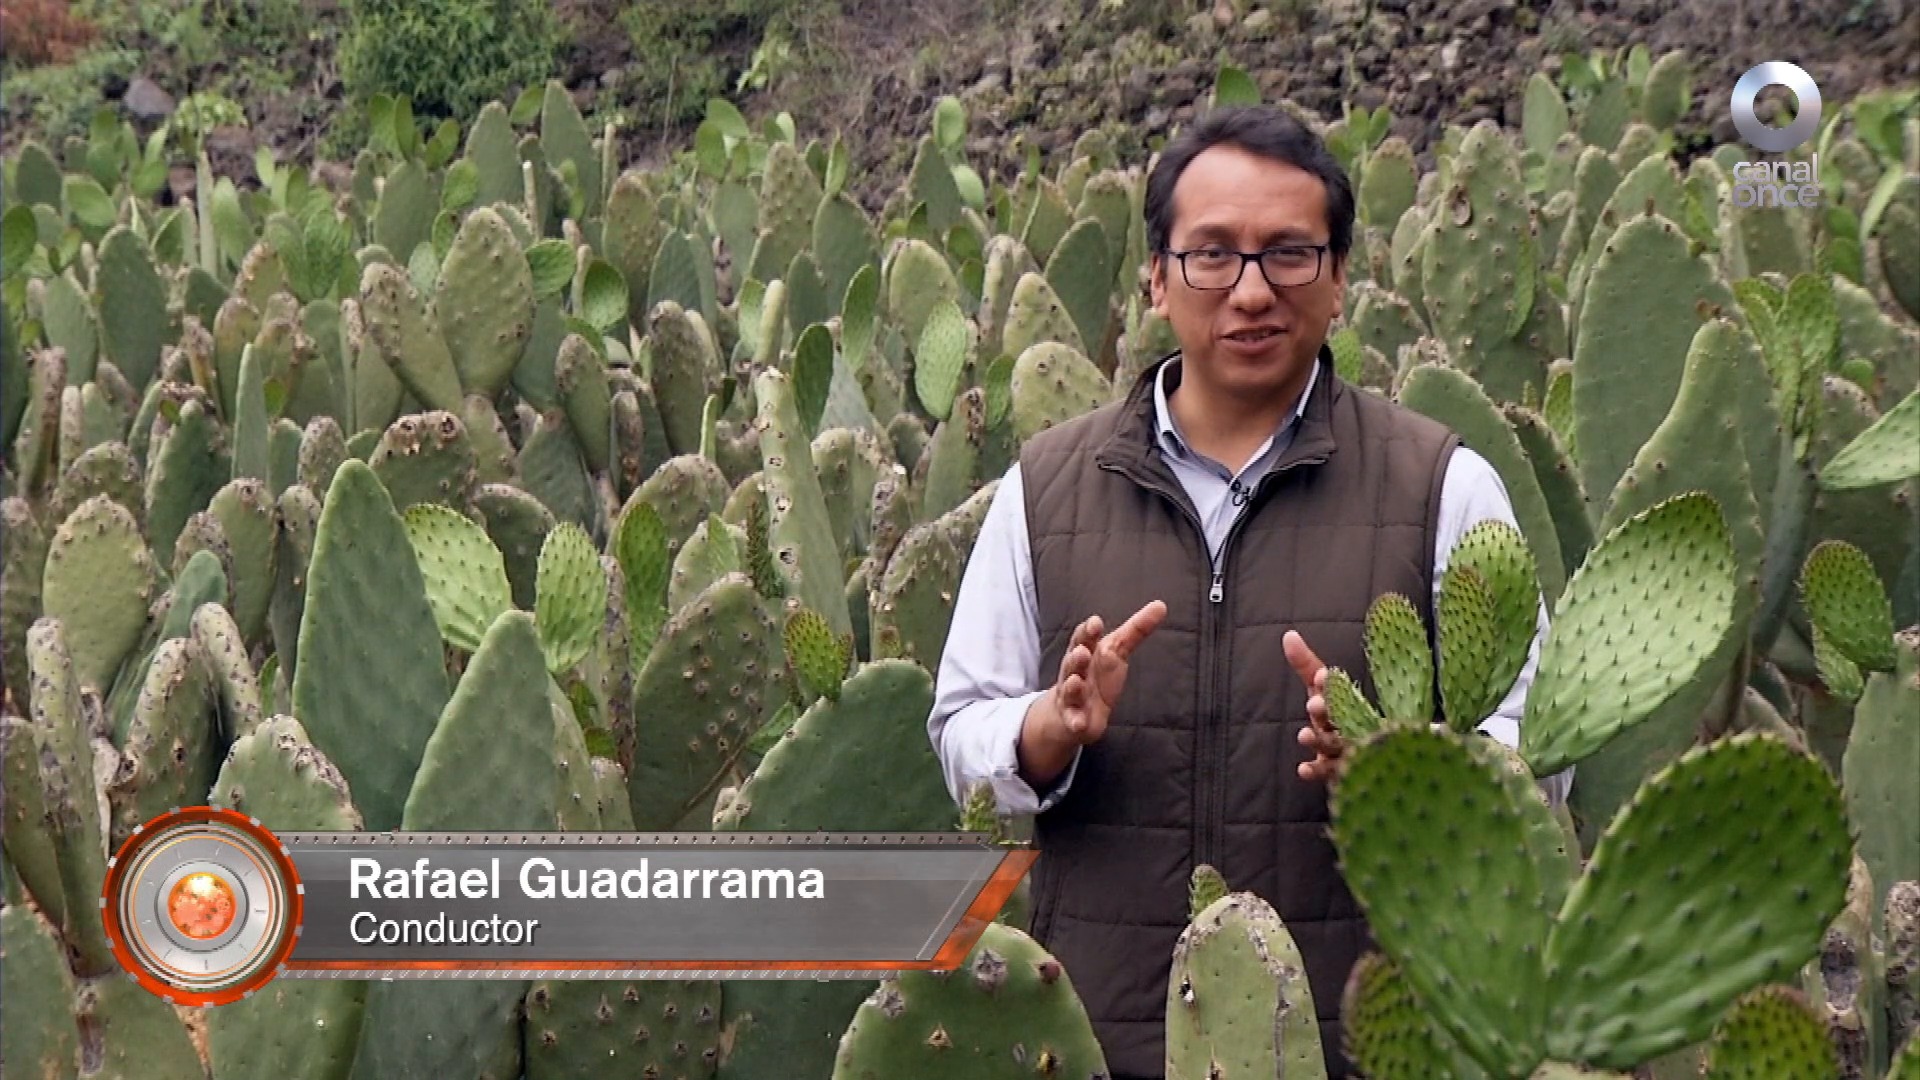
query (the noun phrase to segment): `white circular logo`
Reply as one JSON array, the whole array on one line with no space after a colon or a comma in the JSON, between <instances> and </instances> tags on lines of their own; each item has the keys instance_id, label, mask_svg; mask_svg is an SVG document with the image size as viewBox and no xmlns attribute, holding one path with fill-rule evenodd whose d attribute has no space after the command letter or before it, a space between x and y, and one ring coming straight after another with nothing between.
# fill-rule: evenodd
<instances>
[{"instance_id":1,"label":"white circular logo","mask_svg":"<svg viewBox=\"0 0 1920 1080\"><path fill-rule=\"evenodd\" d=\"M1811 77L1801 68L1791 63L1773 61L1759 64L1746 72L1736 83L1731 96L1731 112L1736 128L1749 145L1764 152L1784 153L1802 144L1814 135L1820 124L1822 105L1820 93ZM1761 90L1773 85L1784 85L1793 92L1798 100L1798 112L1792 123L1782 128L1774 128L1761 121L1754 111Z\"/></svg>"}]
</instances>

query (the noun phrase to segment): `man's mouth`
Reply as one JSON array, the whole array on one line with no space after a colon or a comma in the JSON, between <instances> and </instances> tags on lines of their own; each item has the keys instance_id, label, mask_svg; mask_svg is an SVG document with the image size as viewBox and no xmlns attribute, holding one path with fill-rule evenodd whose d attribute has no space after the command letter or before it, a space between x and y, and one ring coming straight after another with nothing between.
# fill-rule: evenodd
<instances>
[{"instance_id":1,"label":"man's mouth","mask_svg":"<svg viewBox=\"0 0 1920 1080\"><path fill-rule=\"evenodd\" d=\"M1225 335L1225 339L1243 344L1255 345L1268 342L1276 338L1283 332L1281 328L1273 327L1253 327L1236 330Z\"/></svg>"}]
</instances>

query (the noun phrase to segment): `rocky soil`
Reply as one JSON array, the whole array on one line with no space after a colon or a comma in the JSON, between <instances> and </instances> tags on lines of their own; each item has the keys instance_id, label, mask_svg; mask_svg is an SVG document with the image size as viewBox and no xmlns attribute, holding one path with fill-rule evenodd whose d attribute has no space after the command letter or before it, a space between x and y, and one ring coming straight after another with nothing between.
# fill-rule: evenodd
<instances>
[{"instance_id":1,"label":"rocky soil","mask_svg":"<svg viewBox=\"0 0 1920 1080\"><path fill-rule=\"evenodd\" d=\"M1681 153L1737 138L1726 111L1737 76L1759 61L1788 60L1808 69L1830 104L1871 88L1920 85L1920 0L1595 0L1219 0L1210 7L1202 0L920 0L841 0L839 29L825 47L841 59L834 76L794 77L739 102L751 118L791 109L805 138L841 132L858 163L851 188L875 209L899 182L940 95L955 94L969 107L971 160L982 173L1005 177L1018 170L1030 141L1046 152L1065 150L1084 130L1105 129L1123 153L1140 159L1205 101L1223 58L1250 72L1269 100L1285 98L1332 120L1347 104L1391 109L1394 131L1422 152L1450 125L1490 118L1518 125L1521 84L1535 70L1558 72L1561 55L1644 43L1655 53L1686 49L1695 70L1694 109L1679 129ZM249 129L221 129L211 141L216 172L250 182L254 146L271 145L282 160L312 160L341 104L337 71L318 41L293 63L302 68L291 93L248 97ZM644 115L646 103L619 100L633 56L606 0L557 0L577 31L561 72L588 117L609 106ZM128 111L150 121L172 105L164 59L156 58L151 75L106 88ZM689 144L692 131L654 129L625 132L622 159L642 163Z\"/></svg>"}]
</instances>

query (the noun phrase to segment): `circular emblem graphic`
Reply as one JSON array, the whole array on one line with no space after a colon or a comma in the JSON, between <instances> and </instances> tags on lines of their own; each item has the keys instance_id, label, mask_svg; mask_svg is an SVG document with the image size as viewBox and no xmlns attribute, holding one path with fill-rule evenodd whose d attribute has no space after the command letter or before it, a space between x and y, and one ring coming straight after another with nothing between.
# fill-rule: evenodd
<instances>
[{"instance_id":1,"label":"circular emblem graphic","mask_svg":"<svg viewBox=\"0 0 1920 1080\"><path fill-rule=\"evenodd\" d=\"M291 859L280 841L253 819L234 811L203 806L172 811L137 828L110 862L102 894L103 922L118 961L143 987L176 1005L218 1005L241 999L277 975L298 938L304 893Z\"/></svg>"},{"instance_id":2,"label":"circular emblem graphic","mask_svg":"<svg viewBox=\"0 0 1920 1080\"><path fill-rule=\"evenodd\" d=\"M1791 63L1773 61L1759 64L1747 71L1736 83L1731 98L1731 115L1737 129L1748 144L1763 152L1782 153L1792 150L1812 137L1819 128L1822 106L1820 93L1813 80L1803 69ZM1798 112L1793 122L1782 128L1774 128L1761 121L1755 113L1756 99L1762 90L1773 85L1784 85L1794 93L1798 102Z\"/></svg>"}]
</instances>

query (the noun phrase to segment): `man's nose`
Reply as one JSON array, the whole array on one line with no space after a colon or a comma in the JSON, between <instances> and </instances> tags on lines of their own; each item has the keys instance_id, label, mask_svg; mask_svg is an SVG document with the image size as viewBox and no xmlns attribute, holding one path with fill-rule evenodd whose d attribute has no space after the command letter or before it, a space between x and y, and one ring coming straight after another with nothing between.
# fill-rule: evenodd
<instances>
[{"instance_id":1,"label":"man's nose","mask_svg":"<svg viewBox=\"0 0 1920 1080\"><path fill-rule=\"evenodd\" d=\"M1245 263L1240 279L1231 292L1230 301L1236 309L1251 311L1264 310L1276 301L1276 290L1268 283L1258 262Z\"/></svg>"}]
</instances>

